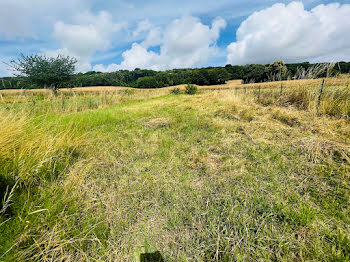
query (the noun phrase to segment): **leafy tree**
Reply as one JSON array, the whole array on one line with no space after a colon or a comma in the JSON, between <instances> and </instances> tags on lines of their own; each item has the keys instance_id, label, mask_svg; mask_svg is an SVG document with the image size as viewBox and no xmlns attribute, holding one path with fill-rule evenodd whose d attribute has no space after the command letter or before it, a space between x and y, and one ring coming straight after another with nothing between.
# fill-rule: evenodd
<instances>
[{"instance_id":1,"label":"leafy tree","mask_svg":"<svg viewBox=\"0 0 350 262\"><path fill-rule=\"evenodd\" d=\"M230 78L228 79L242 79L244 75L244 66L233 66L229 64L225 66L226 71L230 74Z\"/></svg>"},{"instance_id":2,"label":"leafy tree","mask_svg":"<svg viewBox=\"0 0 350 262\"><path fill-rule=\"evenodd\" d=\"M252 82L260 82L268 80L280 80L277 77L281 71L285 73L287 67L288 75L296 75L301 68L306 71L315 66L307 62L292 64L286 64L282 61L277 61L269 65L257 65L233 66L228 64L224 67L213 67L198 69L176 69L160 72L136 68L134 71L124 70L120 70L109 73L103 73L94 71L90 71L85 73L77 73L70 80L54 82L34 81L29 82L29 77L22 77L27 75L22 72L21 77L8 77L0 78L0 89L5 89L38 88L45 87L50 88L53 84L58 88L64 85L68 87L75 86L124 86L144 88L158 88L167 86L185 84L189 83L199 85L209 85L222 84L231 79L243 79L245 83ZM350 62L338 62L331 73L333 74L350 72ZM274 79L272 79L271 71L273 73ZM47 78L45 72L43 78ZM46 72L50 70L45 67ZM321 75L316 77L323 77Z\"/></svg>"},{"instance_id":3,"label":"leafy tree","mask_svg":"<svg viewBox=\"0 0 350 262\"><path fill-rule=\"evenodd\" d=\"M156 74L155 79L157 83L158 88L159 87L163 87L171 85L169 77L167 73L165 72L160 72Z\"/></svg>"},{"instance_id":4,"label":"leafy tree","mask_svg":"<svg viewBox=\"0 0 350 262\"><path fill-rule=\"evenodd\" d=\"M140 88L156 88L160 87L157 82L156 78L152 76L145 76L147 77L142 77L137 80L137 87Z\"/></svg>"},{"instance_id":5,"label":"leafy tree","mask_svg":"<svg viewBox=\"0 0 350 262\"><path fill-rule=\"evenodd\" d=\"M25 76L27 81L36 85L42 88L48 88L52 90L55 95L57 95L57 90L61 88L71 80L75 70L75 65L77 60L68 56L59 55L56 57L48 57L41 55L34 55L24 56L22 53L17 60L12 60L9 65L15 71L17 76Z\"/></svg>"},{"instance_id":6,"label":"leafy tree","mask_svg":"<svg viewBox=\"0 0 350 262\"><path fill-rule=\"evenodd\" d=\"M209 85L226 84L224 83L230 79L230 75L229 74L225 68L213 68L208 70L209 78Z\"/></svg>"},{"instance_id":7,"label":"leafy tree","mask_svg":"<svg viewBox=\"0 0 350 262\"><path fill-rule=\"evenodd\" d=\"M270 76L270 80L279 80L286 79L288 76L288 69L284 61L282 60L277 60L269 65L268 69L269 69Z\"/></svg>"},{"instance_id":8,"label":"leafy tree","mask_svg":"<svg viewBox=\"0 0 350 262\"><path fill-rule=\"evenodd\" d=\"M306 70L310 68L313 65L308 62L304 62L302 63L286 64L286 65L288 69L288 70L292 76L296 75L296 74L298 70L298 68L302 67Z\"/></svg>"},{"instance_id":9,"label":"leafy tree","mask_svg":"<svg viewBox=\"0 0 350 262\"><path fill-rule=\"evenodd\" d=\"M268 69L266 66L258 64L252 64L244 67L243 72L243 77L242 77L245 83L254 82L262 82L266 80L267 80L268 74Z\"/></svg>"},{"instance_id":10,"label":"leafy tree","mask_svg":"<svg viewBox=\"0 0 350 262\"><path fill-rule=\"evenodd\" d=\"M209 77L208 70L204 69L195 69L193 72L191 79L191 83L199 85L209 85Z\"/></svg>"},{"instance_id":11,"label":"leafy tree","mask_svg":"<svg viewBox=\"0 0 350 262\"><path fill-rule=\"evenodd\" d=\"M337 70L341 73L350 73L350 63L348 62L349 63L345 62L339 62L337 66L334 68Z\"/></svg>"}]
</instances>

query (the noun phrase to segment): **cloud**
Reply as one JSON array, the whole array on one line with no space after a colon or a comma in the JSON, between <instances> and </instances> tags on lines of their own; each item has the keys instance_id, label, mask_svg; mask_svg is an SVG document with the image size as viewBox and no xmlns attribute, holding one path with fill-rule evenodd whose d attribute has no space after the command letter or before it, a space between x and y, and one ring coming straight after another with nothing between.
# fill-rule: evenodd
<instances>
[{"instance_id":1,"label":"cloud","mask_svg":"<svg viewBox=\"0 0 350 262\"><path fill-rule=\"evenodd\" d=\"M0 62L0 76L10 76L14 75L14 73L10 68L9 70L9 66L4 63ZM9 60L8 58L7 60ZM0 84L1 86L1 82Z\"/></svg>"},{"instance_id":2,"label":"cloud","mask_svg":"<svg viewBox=\"0 0 350 262\"><path fill-rule=\"evenodd\" d=\"M45 52L46 55L51 56L56 56L59 54L68 55L74 57L78 60L77 66L77 70L83 72L91 70L90 60L96 51L101 50L106 50L110 47L112 34L118 32L127 25L124 23L114 23L110 14L106 12L101 12L97 15L94 15L89 12L85 12L75 17L76 23L74 24L67 24L61 21L55 22L53 35L61 44L62 48L55 50L49 50Z\"/></svg>"},{"instance_id":3,"label":"cloud","mask_svg":"<svg viewBox=\"0 0 350 262\"><path fill-rule=\"evenodd\" d=\"M143 20L138 23L137 28L133 33L133 37L137 37L140 33L150 30L153 26L148 19L144 20Z\"/></svg>"},{"instance_id":4,"label":"cloud","mask_svg":"<svg viewBox=\"0 0 350 262\"><path fill-rule=\"evenodd\" d=\"M78 24L67 24L61 21L57 22L54 26L54 32L53 34L54 38L61 42L61 45L71 53L80 57L84 57L91 56L96 50L106 50L110 45L110 38L111 34L119 31L126 25L121 23L114 23L110 14L106 12L101 12L96 16L89 13L77 16Z\"/></svg>"},{"instance_id":5,"label":"cloud","mask_svg":"<svg viewBox=\"0 0 350 262\"><path fill-rule=\"evenodd\" d=\"M163 31L157 27L150 28L148 35L144 41L140 43L133 43L131 48L122 54L123 60L120 65L113 64L105 67L98 65L93 68L105 71L121 69L148 68L156 70L164 70L174 68L181 68L192 67L204 63L217 54L216 42L219 37L221 31L226 25L225 19L220 18L216 18L210 27L201 23L200 19L190 16L185 16L171 22ZM160 46L160 52L158 53L148 49L152 46Z\"/></svg>"},{"instance_id":6,"label":"cloud","mask_svg":"<svg viewBox=\"0 0 350 262\"><path fill-rule=\"evenodd\" d=\"M149 32L146 38L141 44L142 46L146 48L151 47L157 46L161 44L162 42L162 31L160 27L152 27L149 31Z\"/></svg>"},{"instance_id":7,"label":"cloud","mask_svg":"<svg viewBox=\"0 0 350 262\"><path fill-rule=\"evenodd\" d=\"M58 17L69 17L77 10L82 10L86 8L82 0L62 0L58 1L50 0L35 0L31 1L25 0L0 0L0 38L3 37L6 39L25 38L37 38L44 33L42 28L50 27L54 21L58 19Z\"/></svg>"},{"instance_id":8,"label":"cloud","mask_svg":"<svg viewBox=\"0 0 350 262\"><path fill-rule=\"evenodd\" d=\"M349 33L350 29L350 5L341 5L337 3L326 5L321 4L309 11L305 10L304 5L300 2L293 2L287 5L281 4L276 4L269 8L254 13L250 16L242 23L237 31L237 41L230 44L227 48L227 63L234 64L265 63L269 63L278 59L283 59L288 62L294 62L307 61L314 62L336 60L350 60L350 37Z\"/></svg>"}]
</instances>

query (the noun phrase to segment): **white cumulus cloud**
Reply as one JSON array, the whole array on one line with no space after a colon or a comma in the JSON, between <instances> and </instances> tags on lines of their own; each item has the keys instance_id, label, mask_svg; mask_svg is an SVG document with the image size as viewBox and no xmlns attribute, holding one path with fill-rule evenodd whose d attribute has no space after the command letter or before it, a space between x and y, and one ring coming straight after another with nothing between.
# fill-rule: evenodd
<instances>
[{"instance_id":1,"label":"white cumulus cloud","mask_svg":"<svg viewBox=\"0 0 350 262\"><path fill-rule=\"evenodd\" d=\"M133 37L137 37L140 33L147 31L152 28L153 25L152 25L148 19L144 20L143 20L139 22L136 29L133 33Z\"/></svg>"},{"instance_id":2,"label":"white cumulus cloud","mask_svg":"<svg viewBox=\"0 0 350 262\"><path fill-rule=\"evenodd\" d=\"M78 60L77 69L79 71L87 71L91 70L90 60L95 52L99 50L106 50L110 47L112 34L118 32L125 27L125 23L114 23L110 14L104 11L96 15L86 12L75 17L76 23L74 24L67 24L61 21L55 22L53 35L61 44L62 48L55 50L49 50L45 52L46 55L51 56L55 56L59 54L68 55L74 57Z\"/></svg>"},{"instance_id":3,"label":"white cumulus cloud","mask_svg":"<svg viewBox=\"0 0 350 262\"><path fill-rule=\"evenodd\" d=\"M230 44L227 48L227 63L234 64L265 63L269 63L278 59L283 59L288 62L310 61L310 62L350 60L350 4L341 5L337 3L325 5L321 4L309 11L304 9L304 5L300 2L292 2L288 5L282 4L276 4L269 8L254 13L250 16L242 23L237 31L236 37L237 41Z\"/></svg>"},{"instance_id":4,"label":"white cumulus cloud","mask_svg":"<svg viewBox=\"0 0 350 262\"><path fill-rule=\"evenodd\" d=\"M75 13L78 10L82 10L86 8L86 6L83 0L62 0L58 1L54 0L34 0L30 1L26 0L0 0L0 38L4 37L6 39L27 38L38 38L38 35L47 33L41 31L46 29L46 26L51 26L51 23L59 17L68 17Z\"/></svg>"},{"instance_id":5,"label":"white cumulus cloud","mask_svg":"<svg viewBox=\"0 0 350 262\"><path fill-rule=\"evenodd\" d=\"M212 23L211 27L203 24L198 18L190 16L186 16L172 21L163 31L158 27L154 27L148 26L149 33L144 41L140 43L133 43L131 48L122 54L123 60L120 65L113 64L106 67L99 65L94 66L94 70L107 71L121 69L147 68L157 70L164 70L174 68L182 68L191 67L202 64L217 54L216 42L219 37L221 31L226 25L225 19L220 18L216 18ZM161 51L158 53L148 49L153 46L159 46Z\"/></svg>"}]
</instances>

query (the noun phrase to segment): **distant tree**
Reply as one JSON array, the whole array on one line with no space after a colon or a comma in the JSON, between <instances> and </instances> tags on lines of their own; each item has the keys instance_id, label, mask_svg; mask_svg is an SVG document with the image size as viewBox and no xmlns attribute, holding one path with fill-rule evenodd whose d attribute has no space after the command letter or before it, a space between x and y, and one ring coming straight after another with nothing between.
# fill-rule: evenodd
<instances>
[{"instance_id":1,"label":"distant tree","mask_svg":"<svg viewBox=\"0 0 350 262\"><path fill-rule=\"evenodd\" d=\"M209 85L209 77L208 70L203 68L204 69L194 69L191 79L191 83L199 85Z\"/></svg>"},{"instance_id":2,"label":"distant tree","mask_svg":"<svg viewBox=\"0 0 350 262\"><path fill-rule=\"evenodd\" d=\"M156 88L160 87L155 77L153 76L145 76L147 77L142 77L137 80L137 87L140 88Z\"/></svg>"},{"instance_id":3,"label":"distant tree","mask_svg":"<svg viewBox=\"0 0 350 262\"><path fill-rule=\"evenodd\" d=\"M286 64L286 65L291 76L295 76L298 70L298 68L302 67L306 70L312 66L313 65L308 62L304 62L302 63Z\"/></svg>"},{"instance_id":4,"label":"distant tree","mask_svg":"<svg viewBox=\"0 0 350 262\"><path fill-rule=\"evenodd\" d=\"M230 74L230 79L243 79L244 77L244 66L233 66L230 64L229 64L225 66L226 71Z\"/></svg>"},{"instance_id":5,"label":"distant tree","mask_svg":"<svg viewBox=\"0 0 350 262\"><path fill-rule=\"evenodd\" d=\"M151 70L136 68L132 71L126 70L120 70L109 73L104 73L95 71L91 71L84 73L76 73L71 80L67 74L57 79L58 73L51 73L56 66L46 66L46 61L41 61L38 57L32 56L31 59L22 59L22 64L17 61L16 68L30 61L32 65L24 68L27 70L18 71L22 77L8 77L0 78L0 89L42 88L43 87L52 88L54 92L60 87L101 86L124 86L144 88L158 88L168 86L184 84L209 85L222 84L231 79L243 79L245 83L254 82L260 82L270 80L280 80L279 76L282 72L282 78L285 79L286 66L288 74L287 77L292 76L295 78L307 78L311 73L317 77L323 77L327 74L327 70L323 71L319 74L315 74L315 69L319 69L319 65L310 64L309 62L290 64L286 64L282 61L277 61L269 65L260 65L256 64L235 66L229 64L224 67L210 67L198 69L175 69L159 72ZM339 62L332 70L331 75L335 75L339 73L350 73L350 62ZM33 64L38 65L44 65L37 70L28 70L34 68ZM36 74L27 75L26 72L34 72ZM72 68L71 72L75 71ZM54 78L55 81L50 81Z\"/></svg>"},{"instance_id":6,"label":"distant tree","mask_svg":"<svg viewBox=\"0 0 350 262\"><path fill-rule=\"evenodd\" d=\"M42 88L47 88L51 89L55 96L57 94L57 90L61 88L71 80L75 70L75 65L77 60L68 56L59 55L56 57L48 57L41 55L32 55L26 56L22 54L17 60L12 60L9 65L15 71L17 76L22 76L26 77L26 80Z\"/></svg>"},{"instance_id":7,"label":"distant tree","mask_svg":"<svg viewBox=\"0 0 350 262\"><path fill-rule=\"evenodd\" d=\"M284 80L282 79L287 79L287 78L289 74L288 69L284 61L282 60L277 60L269 65L268 70L269 68L269 76L270 80L275 81Z\"/></svg>"},{"instance_id":8,"label":"distant tree","mask_svg":"<svg viewBox=\"0 0 350 262\"><path fill-rule=\"evenodd\" d=\"M341 63L340 61L336 67L335 66L336 70L337 70L341 73L350 73L350 62L346 63L348 62L344 62L342 61Z\"/></svg>"},{"instance_id":9,"label":"distant tree","mask_svg":"<svg viewBox=\"0 0 350 262\"><path fill-rule=\"evenodd\" d=\"M224 83L230 79L230 75L225 68L213 68L208 70L209 76L209 85L226 84Z\"/></svg>"},{"instance_id":10,"label":"distant tree","mask_svg":"<svg viewBox=\"0 0 350 262\"><path fill-rule=\"evenodd\" d=\"M160 72L156 74L155 78L157 82L157 86L159 87L163 87L168 86L172 84L169 78L169 75L165 72Z\"/></svg>"},{"instance_id":11,"label":"distant tree","mask_svg":"<svg viewBox=\"0 0 350 262\"><path fill-rule=\"evenodd\" d=\"M91 71L89 71L84 74L86 75L92 75L99 74L102 72Z\"/></svg>"},{"instance_id":12,"label":"distant tree","mask_svg":"<svg viewBox=\"0 0 350 262\"><path fill-rule=\"evenodd\" d=\"M243 79L245 83L254 82L262 82L268 79L268 69L266 66L258 64L252 64L250 65L244 66L243 71Z\"/></svg>"}]
</instances>

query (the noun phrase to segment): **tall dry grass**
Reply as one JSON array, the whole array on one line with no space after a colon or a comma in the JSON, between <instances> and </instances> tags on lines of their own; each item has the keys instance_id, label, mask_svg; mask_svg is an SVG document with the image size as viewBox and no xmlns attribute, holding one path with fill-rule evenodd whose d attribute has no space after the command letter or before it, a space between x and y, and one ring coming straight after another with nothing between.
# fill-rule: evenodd
<instances>
[{"instance_id":1,"label":"tall dry grass","mask_svg":"<svg viewBox=\"0 0 350 262\"><path fill-rule=\"evenodd\" d=\"M141 253L160 251L166 261L229 261L233 259L245 261L264 260L268 261L311 260L324 261L349 259L348 234L350 149L348 143L350 136L348 121L341 117L333 118L321 117L313 112L312 86L302 91L290 81L290 94L286 93L283 104L261 104L274 94L280 100L279 88L261 88L261 102L257 101L255 88L240 89L221 87L216 90L203 89L196 95L170 95L169 89L128 91L104 93L82 93L65 97L66 107L62 110L60 97L11 95L2 97L7 101L0 106L0 146L5 150L0 152L1 170L8 178L6 186L5 215L0 215L0 260L15 261L140 261ZM100 106L88 108L90 97ZM328 96L326 84L324 96ZM76 105L82 108L76 113ZM37 98L34 105L31 98ZM319 89L319 79L315 90Z\"/></svg>"},{"instance_id":2,"label":"tall dry grass","mask_svg":"<svg viewBox=\"0 0 350 262\"><path fill-rule=\"evenodd\" d=\"M256 85L250 85L248 93L256 97L256 101L266 106L270 105L287 106L292 106L298 109L316 113L322 115L343 118L350 118L350 83L348 79L344 78L339 79L326 79L321 93L322 80L311 80L287 81L281 82L277 84L267 83ZM241 94L245 93L241 88L240 93Z\"/></svg>"}]
</instances>

